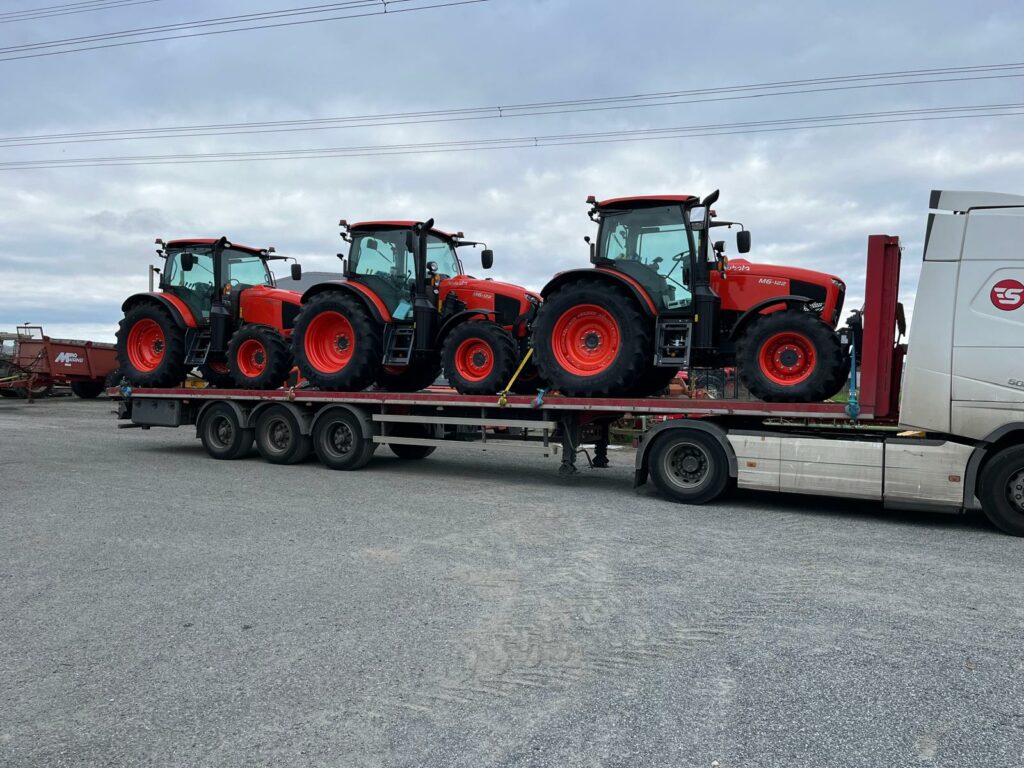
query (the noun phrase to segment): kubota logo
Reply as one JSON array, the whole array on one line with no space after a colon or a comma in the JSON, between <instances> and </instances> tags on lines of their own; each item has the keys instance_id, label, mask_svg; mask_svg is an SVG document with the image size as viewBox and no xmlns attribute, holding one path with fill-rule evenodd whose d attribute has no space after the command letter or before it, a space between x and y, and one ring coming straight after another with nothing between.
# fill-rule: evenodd
<instances>
[{"instance_id":1,"label":"kubota logo","mask_svg":"<svg viewBox=\"0 0 1024 768\"><path fill-rule=\"evenodd\" d=\"M1006 279L997 283L992 289L990 298L993 304L996 308L1006 311L1012 311L1024 306L1024 283L1014 279Z\"/></svg>"},{"instance_id":2,"label":"kubota logo","mask_svg":"<svg viewBox=\"0 0 1024 768\"><path fill-rule=\"evenodd\" d=\"M75 363L81 363L85 360L76 352L60 352L55 358L55 362L69 365Z\"/></svg>"}]
</instances>

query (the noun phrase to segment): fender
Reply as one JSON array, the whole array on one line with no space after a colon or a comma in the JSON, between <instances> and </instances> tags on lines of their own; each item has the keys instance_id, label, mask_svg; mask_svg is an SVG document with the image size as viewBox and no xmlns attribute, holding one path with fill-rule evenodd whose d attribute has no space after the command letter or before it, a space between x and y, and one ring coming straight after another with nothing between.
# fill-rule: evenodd
<instances>
[{"instance_id":1,"label":"fender","mask_svg":"<svg viewBox=\"0 0 1024 768\"><path fill-rule=\"evenodd\" d=\"M964 505L965 509L980 510L980 504L977 499L977 489L982 469L990 454L994 449L998 450L996 444L1013 435L1016 439L1010 438L1002 447L1015 444L1024 444L1024 422L1011 422L1001 426L984 438L973 451L968 461L965 472L964 485Z\"/></svg>"},{"instance_id":2,"label":"fender","mask_svg":"<svg viewBox=\"0 0 1024 768\"><path fill-rule=\"evenodd\" d=\"M204 415L208 409L217 404L224 404L230 407L234 412L241 428L251 428L249 417L248 409L242 407L234 400L227 399L223 400L213 400L202 405L195 417L196 433L196 439L201 437L200 431Z\"/></svg>"},{"instance_id":3,"label":"fender","mask_svg":"<svg viewBox=\"0 0 1024 768\"><path fill-rule=\"evenodd\" d=\"M348 412L356 418L360 425L363 439L372 440L376 432L375 425L370 414L363 408L355 405L347 404L334 404L317 411L310 424L310 434L311 434L318 420L323 416L333 410L339 410Z\"/></svg>"},{"instance_id":4,"label":"fender","mask_svg":"<svg viewBox=\"0 0 1024 768\"><path fill-rule=\"evenodd\" d=\"M356 282L339 280L320 283L312 286L302 295L301 304L305 305L312 297L328 291L343 291L355 296L361 301L376 321L387 324L393 320L391 314L381 299L370 289Z\"/></svg>"},{"instance_id":5,"label":"fender","mask_svg":"<svg viewBox=\"0 0 1024 768\"><path fill-rule=\"evenodd\" d=\"M641 486L647 482L648 474L648 457L651 447L656 441L656 436L673 429L684 429L701 431L711 435L722 447L728 460L730 477L735 478L738 474L738 468L736 456L727 436L727 431L715 424L700 420L692 419L671 419L656 426L643 435L636 456L634 483L634 488Z\"/></svg>"},{"instance_id":6,"label":"fender","mask_svg":"<svg viewBox=\"0 0 1024 768\"><path fill-rule=\"evenodd\" d=\"M736 339L750 322L766 308L779 304L786 304L788 309L797 309L805 306L811 302L811 298L795 295L784 295L764 300L747 309L738 319L730 334L730 339Z\"/></svg>"},{"instance_id":7,"label":"fender","mask_svg":"<svg viewBox=\"0 0 1024 768\"><path fill-rule=\"evenodd\" d=\"M294 417L299 425L301 435L310 435L312 431L313 415L308 409L301 408L294 403L284 402L266 402L258 405L250 411L248 421L247 427L254 427L262 412L271 407L278 406L282 407L289 411Z\"/></svg>"},{"instance_id":8,"label":"fender","mask_svg":"<svg viewBox=\"0 0 1024 768\"><path fill-rule=\"evenodd\" d=\"M136 305L147 302L154 302L169 310L179 327L186 327L194 329L198 327L195 317L185 302L176 295L158 292L138 293L131 296L123 302L121 309L124 313Z\"/></svg>"},{"instance_id":9,"label":"fender","mask_svg":"<svg viewBox=\"0 0 1024 768\"><path fill-rule=\"evenodd\" d=\"M492 309L471 309L457 312L456 314L452 315L444 321L436 336L436 341L440 342L458 325L474 317L483 316L494 319L496 315L496 311Z\"/></svg>"},{"instance_id":10,"label":"fender","mask_svg":"<svg viewBox=\"0 0 1024 768\"><path fill-rule=\"evenodd\" d=\"M570 270L560 273L547 283L541 291L542 298L547 299L552 292L571 280L582 278L616 285L625 286L636 299L639 306L648 317L655 317L658 312L653 301L640 284L628 276L615 270L596 268L580 268Z\"/></svg>"}]
</instances>

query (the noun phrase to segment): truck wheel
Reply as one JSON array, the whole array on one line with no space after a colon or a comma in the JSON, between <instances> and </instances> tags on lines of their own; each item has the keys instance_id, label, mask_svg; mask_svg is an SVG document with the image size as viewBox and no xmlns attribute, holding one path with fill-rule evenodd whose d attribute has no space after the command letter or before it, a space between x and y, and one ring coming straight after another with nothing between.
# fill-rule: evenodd
<instances>
[{"instance_id":1,"label":"truck wheel","mask_svg":"<svg viewBox=\"0 0 1024 768\"><path fill-rule=\"evenodd\" d=\"M247 455L253 445L254 429L241 427L235 410L225 403L215 403L204 412L199 427L199 433L203 446L212 458L220 460L233 460Z\"/></svg>"},{"instance_id":2,"label":"truck wheel","mask_svg":"<svg viewBox=\"0 0 1024 768\"><path fill-rule=\"evenodd\" d=\"M442 367L449 384L462 394L495 394L505 389L519 362L515 343L508 331L493 322L480 320L465 322L453 329L445 339L442 351Z\"/></svg>"},{"instance_id":3,"label":"truck wheel","mask_svg":"<svg viewBox=\"0 0 1024 768\"><path fill-rule=\"evenodd\" d=\"M263 458L270 463L283 465L299 463L307 458L311 449L311 437L301 434L300 424L295 416L288 408L281 406L271 406L261 413L257 420L255 431L255 440L257 448Z\"/></svg>"},{"instance_id":4,"label":"truck wheel","mask_svg":"<svg viewBox=\"0 0 1024 768\"><path fill-rule=\"evenodd\" d=\"M360 421L350 412L343 409L333 409L319 416L314 426L312 437L313 448L320 461L328 468L334 470L350 471L359 469L369 462L377 448L377 444L363 436Z\"/></svg>"},{"instance_id":5,"label":"truck wheel","mask_svg":"<svg viewBox=\"0 0 1024 768\"><path fill-rule=\"evenodd\" d=\"M988 461L982 473L979 494L984 512L991 522L1003 532L1016 536L1024 536L1024 446L1015 446L1003 450Z\"/></svg>"},{"instance_id":6,"label":"truck wheel","mask_svg":"<svg viewBox=\"0 0 1024 768\"><path fill-rule=\"evenodd\" d=\"M574 396L594 396L628 394L651 363L653 354L652 325L641 313L634 299L613 286L586 280L579 280L561 287L542 304L533 326L534 355L541 377L564 394Z\"/></svg>"},{"instance_id":7,"label":"truck wheel","mask_svg":"<svg viewBox=\"0 0 1024 768\"><path fill-rule=\"evenodd\" d=\"M652 447L648 465L652 482L662 494L671 500L684 503L699 504L710 502L720 496L727 486L729 478L728 459L721 445L711 435L695 430L679 429L660 436Z\"/></svg>"},{"instance_id":8,"label":"truck wheel","mask_svg":"<svg viewBox=\"0 0 1024 768\"><path fill-rule=\"evenodd\" d=\"M268 326L254 324L244 326L233 334L228 347L228 368L234 384L241 388L261 390L270 390L282 387L292 366L291 352L285 339L274 329Z\"/></svg>"},{"instance_id":9,"label":"truck wheel","mask_svg":"<svg viewBox=\"0 0 1024 768\"><path fill-rule=\"evenodd\" d=\"M381 389L393 392L417 392L431 386L436 380L440 373L440 367L436 358L432 359L415 360L410 366L382 366L375 385Z\"/></svg>"},{"instance_id":10,"label":"truck wheel","mask_svg":"<svg viewBox=\"0 0 1024 768\"><path fill-rule=\"evenodd\" d=\"M71 382L70 386L72 393L79 398L84 399L96 399L104 390L104 386L102 381L90 381Z\"/></svg>"},{"instance_id":11,"label":"truck wheel","mask_svg":"<svg viewBox=\"0 0 1024 768\"><path fill-rule=\"evenodd\" d=\"M234 382L230 374L227 363L219 360L210 362L199 366L198 370L203 379L210 386L216 388L230 388L234 386Z\"/></svg>"},{"instance_id":12,"label":"truck wheel","mask_svg":"<svg viewBox=\"0 0 1024 768\"><path fill-rule=\"evenodd\" d=\"M383 351L381 327L370 316L357 299L337 291L328 291L312 297L297 315L292 343L294 356L302 374L311 383L323 391L361 391L374 382L380 370Z\"/></svg>"},{"instance_id":13,"label":"truck wheel","mask_svg":"<svg viewBox=\"0 0 1024 768\"><path fill-rule=\"evenodd\" d=\"M180 384L184 379L187 372L185 362L185 333L166 309L154 303L143 303L130 308L118 326L116 347L119 366L125 377L135 385L145 387L170 387Z\"/></svg>"},{"instance_id":14,"label":"truck wheel","mask_svg":"<svg viewBox=\"0 0 1024 768\"><path fill-rule=\"evenodd\" d=\"M745 331L737 342L737 367L740 380L754 396L769 402L817 402L834 393L826 394L830 386L834 387L843 365L843 355L839 339L833 329L812 314L796 310L786 310L758 317Z\"/></svg>"}]
</instances>

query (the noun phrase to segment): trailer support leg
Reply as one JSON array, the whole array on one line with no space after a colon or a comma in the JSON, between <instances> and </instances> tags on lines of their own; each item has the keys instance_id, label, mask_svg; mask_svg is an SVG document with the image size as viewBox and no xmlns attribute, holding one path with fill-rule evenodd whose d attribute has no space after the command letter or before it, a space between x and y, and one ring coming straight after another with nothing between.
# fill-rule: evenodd
<instances>
[{"instance_id":1,"label":"trailer support leg","mask_svg":"<svg viewBox=\"0 0 1024 768\"><path fill-rule=\"evenodd\" d=\"M578 417L574 414L565 414L561 420L562 424L562 460L558 471L560 476L569 476L577 474L576 458L580 441L580 427Z\"/></svg>"},{"instance_id":2,"label":"trailer support leg","mask_svg":"<svg viewBox=\"0 0 1024 768\"><path fill-rule=\"evenodd\" d=\"M608 454L610 422L602 422L599 426L598 436L595 442L594 458L591 463L594 468L607 468L609 465Z\"/></svg>"}]
</instances>

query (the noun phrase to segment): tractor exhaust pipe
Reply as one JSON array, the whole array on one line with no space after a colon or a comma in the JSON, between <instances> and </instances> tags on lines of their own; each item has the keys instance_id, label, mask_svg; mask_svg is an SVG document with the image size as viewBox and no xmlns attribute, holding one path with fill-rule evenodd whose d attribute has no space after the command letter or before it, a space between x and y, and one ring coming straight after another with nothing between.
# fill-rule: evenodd
<instances>
[{"instance_id":1,"label":"tractor exhaust pipe","mask_svg":"<svg viewBox=\"0 0 1024 768\"><path fill-rule=\"evenodd\" d=\"M691 340L691 348L708 350L717 348L720 307L721 300L711 287L711 271L709 265L711 206L719 199L720 190L715 190L702 201L703 221L690 223L699 225L700 239L692 276L692 294L694 317L694 325Z\"/></svg>"},{"instance_id":2,"label":"tractor exhaust pipe","mask_svg":"<svg viewBox=\"0 0 1024 768\"><path fill-rule=\"evenodd\" d=\"M413 315L415 324L414 349L418 352L427 352L433 350L438 315L432 290L432 284L427 281L427 253L429 234L435 222L432 218L425 222L415 224L407 237L407 249L414 254L415 266L415 275L413 305Z\"/></svg>"}]
</instances>

